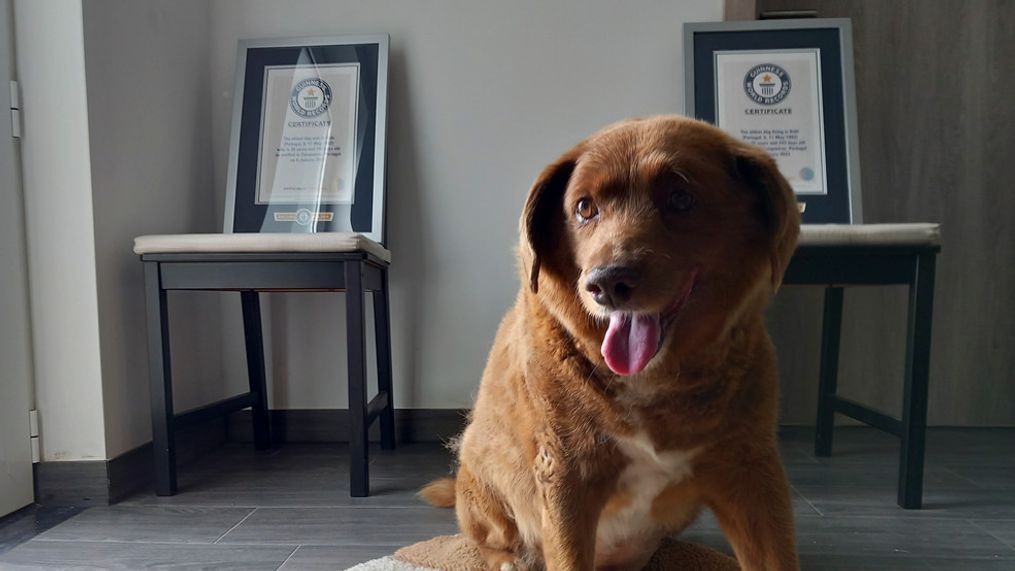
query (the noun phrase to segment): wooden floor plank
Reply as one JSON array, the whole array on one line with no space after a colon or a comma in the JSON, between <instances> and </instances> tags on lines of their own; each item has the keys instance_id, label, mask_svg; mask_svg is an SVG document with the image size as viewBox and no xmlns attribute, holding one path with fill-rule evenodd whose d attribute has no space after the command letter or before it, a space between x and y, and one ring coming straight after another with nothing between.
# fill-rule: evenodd
<instances>
[{"instance_id":1,"label":"wooden floor plank","mask_svg":"<svg viewBox=\"0 0 1015 571\"><path fill-rule=\"evenodd\" d=\"M428 507L398 508L380 508L366 507L357 509L335 508L261 508L221 539L218 544L287 544L349 546L388 545L405 545L433 537L458 532L452 510L440 510Z\"/></svg>"},{"instance_id":2,"label":"wooden floor plank","mask_svg":"<svg viewBox=\"0 0 1015 571\"><path fill-rule=\"evenodd\" d=\"M8 569L83 568L116 570L159 569L271 570L278 569L294 550L296 546L247 546L189 545L185 548L170 544L98 542L75 541L71 542L32 540L4 554L0 561L0 568Z\"/></svg>"},{"instance_id":3,"label":"wooden floor plank","mask_svg":"<svg viewBox=\"0 0 1015 571\"><path fill-rule=\"evenodd\" d=\"M213 543L251 513L253 510L245 508L217 508L174 506L112 506L91 508L38 536L34 541L93 541L172 543L190 544L195 543Z\"/></svg>"}]
</instances>

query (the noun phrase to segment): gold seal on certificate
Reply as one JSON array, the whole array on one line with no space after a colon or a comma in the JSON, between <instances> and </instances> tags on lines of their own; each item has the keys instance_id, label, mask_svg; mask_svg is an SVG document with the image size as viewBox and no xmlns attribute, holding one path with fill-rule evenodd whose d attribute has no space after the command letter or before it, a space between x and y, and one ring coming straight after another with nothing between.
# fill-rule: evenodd
<instances>
[{"instance_id":1,"label":"gold seal on certificate","mask_svg":"<svg viewBox=\"0 0 1015 571\"><path fill-rule=\"evenodd\" d=\"M259 148L255 196L257 204L349 204L353 202L356 170L355 151L359 65L355 63L316 65L266 66L264 75Z\"/></svg>"},{"instance_id":2,"label":"gold seal on certificate","mask_svg":"<svg viewBox=\"0 0 1015 571\"><path fill-rule=\"evenodd\" d=\"M798 195L825 195L828 191L826 171L819 48L794 50L715 52L716 125L744 141L762 147L775 157L782 173Z\"/></svg>"}]
</instances>

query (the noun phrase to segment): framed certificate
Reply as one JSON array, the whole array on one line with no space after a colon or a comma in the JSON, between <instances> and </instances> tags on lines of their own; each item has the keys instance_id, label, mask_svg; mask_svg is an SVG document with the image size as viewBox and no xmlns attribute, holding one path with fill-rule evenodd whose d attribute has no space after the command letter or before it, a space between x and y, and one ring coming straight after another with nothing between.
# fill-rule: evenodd
<instances>
[{"instance_id":1,"label":"framed certificate","mask_svg":"<svg viewBox=\"0 0 1015 571\"><path fill-rule=\"evenodd\" d=\"M861 223L860 170L850 21L845 19L786 20L685 24L686 114L711 122L740 139L766 149L775 158L783 175L795 190L805 223Z\"/></svg>"},{"instance_id":2,"label":"framed certificate","mask_svg":"<svg viewBox=\"0 0 1015 571\"><path fill-rule=\"evenodd\" d=\"M384 243L385 141L387 86L388 36L368 36L240 41L239 47L224 226L225 232L355 232Z\"/></svg>"}]
</instances>

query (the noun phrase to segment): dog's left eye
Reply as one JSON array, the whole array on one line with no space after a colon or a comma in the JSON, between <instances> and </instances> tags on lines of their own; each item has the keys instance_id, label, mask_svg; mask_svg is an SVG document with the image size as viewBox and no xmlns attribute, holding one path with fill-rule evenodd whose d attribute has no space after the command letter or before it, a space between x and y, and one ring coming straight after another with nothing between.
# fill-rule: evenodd
<instances>
[{"instance_id":1,"label":"dog's left eye","mask_svg":"<svg viewBox=\"0 0 1015 571\"><path fill-rule=\"evenodd\" d=\"M575 210L576 216L580 222L585 223L590 221L599 215L599 210L591 198L585 197L578 201Z\"/></svg>"},{"instance_id":2,"label":"dog's left eye","mask_svg":"<svg viewBox=\"0 0 1015 571\"><path fill-rule=\"evenodd\" d=\"M695 204L695 198L691 193L681 190L672 192L668 199L667 205L670 210L677 212L686 212L692 209Z\"/></svg>"}]
</instances>

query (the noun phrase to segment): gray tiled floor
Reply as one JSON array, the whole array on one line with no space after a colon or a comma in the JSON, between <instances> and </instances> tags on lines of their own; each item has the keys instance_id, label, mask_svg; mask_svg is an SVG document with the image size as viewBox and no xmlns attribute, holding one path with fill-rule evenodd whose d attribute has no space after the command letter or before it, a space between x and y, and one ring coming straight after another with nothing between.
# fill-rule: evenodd
<instances>
[{"instance_id":1,"label":"gray tiled floor","mask_svg":"<svg viewBox=\"0 0 1015 571\"><path fill-rule=\"evenodd\" d=\"M452 512L424 507L413 494L419 485L448 471L447 453L437 445L405 445L393 454L375 452L372 462L372 498L349 498L344 447L337 445L290 445L261 455L239 445L229 445L181 471L181 493L171 498L158 498L148 491L110 508L89 508L31 539L24 529L7 532L19 545L0 554L0 568L71 568L132 569L148 567L264 569L339 569L392 552L399 546L455 530ZM936 429L928 437L925 510L907 511L895 506L897 440L867 428L846 428L837 430L834 457L813 458L809 430L785 430L782 439L783 455L793 486L799 548L804 569L1015 570L1015 429ZM714 521L707 513L684 537L728 550Z\"/></svg>"}]
</instances>

